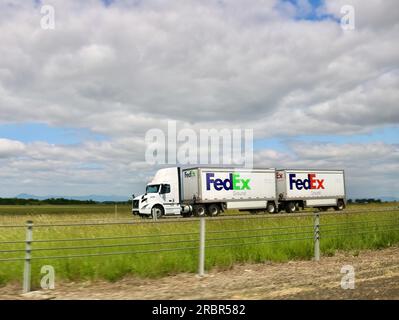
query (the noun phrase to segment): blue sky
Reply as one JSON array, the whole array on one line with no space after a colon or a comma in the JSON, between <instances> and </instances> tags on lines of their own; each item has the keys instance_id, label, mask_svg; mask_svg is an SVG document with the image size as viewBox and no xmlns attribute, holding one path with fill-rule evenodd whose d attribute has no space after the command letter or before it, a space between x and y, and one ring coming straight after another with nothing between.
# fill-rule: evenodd
<instances>
[{"instance_id":1,"label":"blue sky","mask_svg":"<svg viewBox=\"0 0 399 320\"><path fill-rule=\"evenodd\" d=\"M328 20L339 21L333 15L329 14L322 14L317 10L324 5L325 0L307 0L307 2L299 0L280 0L280 3L284 4L285 3L289 3L295 6L297 10L297 15L296 13L295 19L299 20L303 20L316 21L330 19ZM310 4L309 10L302 5Z\"/></svg>"},{"instance_id":2,"label":"blue sky","mask_svg":"<svg viewBox=\"0 0 399 320\"><path fill-rule=\"evenodd\" d=\"M399 144L399 127L394 127L378 128L366 134L340 135L300 135L292 137L287 136L269 139L260 139L254 141L254 150L260 150L265 148L272 149L282 152L288 152L289 148L286 144L286 142L290 142L297 141L310 143L315 142L322 143L345 144L353 144L360 143L364 144L371 143L376 143L380 142L388 144Z\"/></svg>"},{"instance_id":3,"label":"blue sky","mask_svg":"<svg viewBox=\"0 0 399 320\"><path fill-rule=\"evenodd\" d=\"M60 144L65 145L82 143L89 140L99 141L103 141L107 140L107 136L94 133L87 129L77 128L52 127L45 124L35 123L19 123L17 124L4 124L0 125L0 138L21 141L27 143L39 141L47 142L51 144ZM268 139L259 139L254 141L254 150L260 150L264 148L274 149L280 151L288 151L288 147L284 144L287 141L316 142L340 144L351 143L366 143L381 142L389 144L395 144L399 143L399 127L395 126L376 129L367 134L341 135L308 135L284 136Z\"/></svg>"},{"instance_id":4,"label":"blue sky","mask_svg":"<svg viewBox=\"0 0 399 320\"><path fill-rule=\"evenodd\" d=\"M39 123L19 123L15 124L0 124L0 138L15 140L27 143L39 141L47 142L51 144L61 144L65 145L72 144L78 144L88 140L100 141L105 140L105 136L92 133L89 129L75 128L54 127Z\"/></svg>"}]
</instances>

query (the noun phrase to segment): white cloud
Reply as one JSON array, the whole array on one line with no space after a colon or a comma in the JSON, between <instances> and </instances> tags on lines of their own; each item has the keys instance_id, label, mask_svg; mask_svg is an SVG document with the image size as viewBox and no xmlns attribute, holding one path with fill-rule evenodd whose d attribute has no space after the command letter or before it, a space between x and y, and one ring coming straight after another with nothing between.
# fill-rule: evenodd
<instances>
[{"instance_id":1,"label":"white cloud","mask_svg":"<svg viewBox=\"0 0 399 320\"><path fill-rule=\"evenodd\" d=\"M338 160L342 162L347 161L353 161L354 157L357 161L360 159L365 159L369 161L373 159L384 159L391 158L395 160L399 160L399 149L397 145L391 145L379 142L381 143L355 144L344 144L322 143L291 143L291 147L296 154L301 158L312 160L313 159L324 159L330 161Z\"/></svg>"},{"instance_id":2,"label":"white cloud","mask_svg":"<svg viewBox=\"0 0 399 320\"><path fill-rule=\"evenodd\" d=\"M294 141L288 144L289 148L289 152L279 153L276 158L273 152L271 156L266 152L262 151L256 154L255 159L256 166L276 166L280 168L308 168L341 169L345 170L348 193L350 197L375 197L388 196L399 197L399 144L388 144L380 142L370 143L354 143L348 144L326 143L306 143L298 141Z\"/></svg>"},{"instance_id":3,"label":"white cloud","mask_svg":"<svg viewBox=\"0 0 399 320\"><path fill-rule=\"evenodd\" d=\"M6 158L18 156L24 152L25 148L24 144L18 141L11 140L7 139L0 139L0 159L2 158Z\"/></svg>"},{"instance_id":4,"label":"white cloud","mask_svg":"<svg viewBox=\"0 0 399 320\"><path fill-rule=\"evenodd\" d=\"M258 120L278 122L280 129L276 131L257 130L256 136L309 133L299 126L294 132L289 128L284 129L287 116L280 115L287 112L297 114L300 120L316 122L311 131L316 134L336 130L336 124L328 115L315 117L307 112L308 105L322 105L335 98L347 95L364 83L373 81L388 71L398 68L397 56L399 48L396 39L399 34L398 28L386 23L384 30L370 27L346 35L334 21L297 21L282 15L274 7L275 1L255 1L248 5L239 1L227 2L167 2L149 1L135 6L120 0L106 9L99 1L55 1L57 28L52 31L40 30L38 8L20 5L18 10L3 5L8 15L0 25L1 56L0 69L0 99L1 121L40 121L55 125L84 127L96 131L118 136L135 133L148 129L142 119L149 123L170 118L211 127L218 121L228 127L232 123L255 127ZM371 126L380 126L397 120L396 96L376 95L374 102L385 108L390 116L382 119L376 107L361 102L361 109L355 120L342 127L342 131L364 131L359 123L365 114ZM392 11L393 3L386 3L381 10L383 15ZM392 91L396 89L397 73L393 73ZM364 91L363 100L368 101L369 91ZM111 119L120 125L104 125ZM306 0L301 7L306 9ZM327 8L330 13L335 8Z\"/></svg>"},{"instance_id":5,"label":"white cloud","mask_svg":"<svg viewBox=\"0 0 399 320\"><path fill-rule=\"evenodd\" d=\"M345 124L372 125L378 123L399 123L398 103L399 99L399 69L394 72L388 72L382 75L377 78L361 84L352 90L345 93L337 97L319 104L310 107L308 113L312 117L320 119L329 118L338 123Z\"/></svg>"}]
</instances>

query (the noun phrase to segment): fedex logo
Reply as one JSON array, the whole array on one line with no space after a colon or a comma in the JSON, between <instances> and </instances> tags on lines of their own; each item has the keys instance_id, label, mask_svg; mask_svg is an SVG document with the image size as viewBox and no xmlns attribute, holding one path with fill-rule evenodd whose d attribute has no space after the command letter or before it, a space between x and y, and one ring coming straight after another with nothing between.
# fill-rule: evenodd
<instances>
[{"instance_id":1,"label":"fedex logo","mask_svg":"<svg viewBox=\"0 0 399 320\"><path fill-rule=\"evenodd\" d=\"M192 171L185 171L184 173L184 177L187 178L195 177L195 171L191 170Z\"/></svg>"},{"instance_id":2,"label":"fedex logo","mask_svg":"<svg viewBox=\"0 0 399 320\"><path fill-rule=\"evenodd\" d=\"M206 190L210 190L212 185L215 190L219 191L223 189L227 191L228 190L250 190L250 186L249 185L250 179L244 179L240 178L240 174L236 173L230 173L228 178L224 180L223 180L219 178L214 178L215 173L207 173L206 176Z\"/></svg>"},{"instance_id":3,"label":"fedex logo","mask_svg":"<svg viewBox=\"0 0 399 320\"><path fill-rule=\"evenodd\" d=\"M292 191L294 184L297 190L299 190L305 189L306 190L321 189L325 189L324 184L324 179L316 179L316 174L308 174L308 179L298 179L296 178L296 174L289 174L290 188Z\"/></svg>"}]
</instances>

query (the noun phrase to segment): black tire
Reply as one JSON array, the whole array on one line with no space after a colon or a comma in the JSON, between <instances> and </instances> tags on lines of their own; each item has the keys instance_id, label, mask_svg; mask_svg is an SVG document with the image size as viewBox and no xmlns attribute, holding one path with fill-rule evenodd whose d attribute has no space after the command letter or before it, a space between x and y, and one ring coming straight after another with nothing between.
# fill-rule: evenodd
<instances>
[{"instance_id":1,"label":"black tire","mask_svg":"<svg viewBox=\"0 0 399 320\"><path fill-rule=\"evenodd\" d=\"M276 206L274 202L269 202L267 205L266 210L268 213L273 214L277 213L277 211Z\"/></svg>"},{"instance_id":2,"label":"black tire","mask_svg":"<svg viewBox=\"0 0 399 320\"><path fill-rule=\"evenodd\" d=\"M294 213L296 211L296 207L295 202L288 202L286 205L286 212L289 213Z\"/></svg>"},{"instance_id":3,"label":"black tire","mask_svg":"<svg viewBox=\"0 0 399 320\"><path fill-rule=\"evenodd\" d=\"M157 219L161 218L164 214L164 209L163 207L159 205L156 205L152 207L152 210L156 210L155 211L155 212ZM152 212L153 215L153 211Z\"/></svg>"},{"instance_id":4,"label":"black tire","mask_svg":"<svg viewBox=\"0 0 399 320\"><path fill-rule=\"evenodd\" d=\"M191 217L193 213L194 212L189 211L191 212L188 212L182 213L182 216L186 218L187 217Z\"/></svg>"},{"instance_id":5,"label":"black tire","mask_svg":"<svg viewBox=\"0 0 399 320\"><path fill-rule=\"evenodd\" d=\"M207 212L206 207L203 205L195 205L193 209L194 216L199 217L201 217L206 216Z\"/></svg>"},{"instance_id":6,"label":"black tire","mask_svg":"<svg viewBox=\"0 0 399 320\"><path fill-rule=\"evenodd\" d=\"M344 210L345 206L344 201L342 200L338 200L337 202L337 206L333 208L337 211L341 211Z\"/></svg>"},{"instance_id":7,"label":"black tire","mask_svg":"<svg viewBox=\"0 0 399 320\"><path fill-rule=\"evenodd\" d=\"M207 214L210 216L215 217L213 216L218 216L220 214L221 210L219 205L215 204L212 204L207 207Z\"/></svg>"},{"instance_id":8,"label":"black tire","mask_svg":"<svg viewBox=\"0 0 399 320\"><path fill-rule=\"evenodd\" d=\"M295 210L298 211L300 210L300 207L298 202L296 202L295 205Z\"/></svg>"}]
</instances>

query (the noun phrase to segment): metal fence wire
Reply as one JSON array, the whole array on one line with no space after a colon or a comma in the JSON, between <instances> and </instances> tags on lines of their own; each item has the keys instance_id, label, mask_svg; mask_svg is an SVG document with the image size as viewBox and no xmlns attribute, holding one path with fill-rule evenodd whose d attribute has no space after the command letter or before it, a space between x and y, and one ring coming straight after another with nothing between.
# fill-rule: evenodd
<instances>
[{"instance_id":1,"label":"metal fence wire","mask_svg":"<svg viewBox=\"0 0 399 320\"><path fill-rule=\"evenodd\" d=\"M312 214L292 215L290 217L313 217L313 223L298 225L275 226L216 230L206 230L206 223L208 218L177 220L176 223L199 221L199 228L198 232L164 233L114 236L38 239L34 239L34 229L41 228L53 228L91 226L135 225L167 223L172 222L158 220L143 222L122 221L108 222L93 221L85 223L74 222L70 223L65 222L52 224L35 224L31 221L27 221L25 225L0 225L0 228L25 228L25 240L14 240L0 241L0 246L13 244L23 246L17 249L0 249L0 263L23 261L24 265L23 280L23 293L31 291L31 275L32 261L77 258L85 258L107 256L157 253L190 250L198 250L198 274L202 277L205 273L205 251L217 248L254 245L300 241L312 241L314 250L314 261L320 261L320 242L324 239L363 234L399 230L399 217L389 219L355 220L333 223L320 224L320 217L327 214L316 211ZM245 219L241 216L229 216L222 219L209 218L212 221L223 221ZM247 220L263 218L278 218L282 216L260 216L250 217L246 216ZM96 250L96 252L80 253L73 253L73 250ZM107 248L128 248L117 251L102 251ZM84 245L69 245L64 243L74 243L83 241L88 243ZM133 240L140 240L140 242L130 242L114 243L120 241L130 241ZM50 254L55 251L65 254ZM176 237L186 237L182 239L173 239ZM44 255L36 254L44 251ZM153 246L160 246L154 250ZM2 257L7 253L9 257ZM246 240L239 242L234 240ZM95 243L101 240L101 244ZM222 241L231 241L226 243Z\"/></svg>"}]
</instances>

